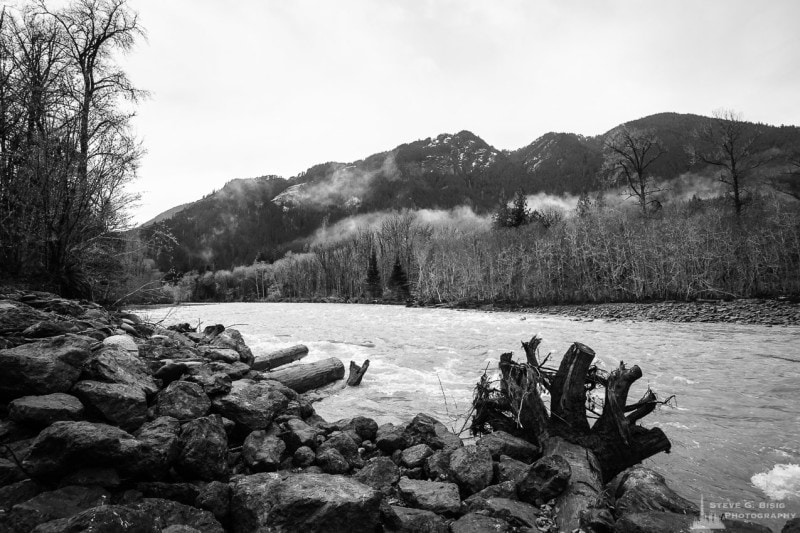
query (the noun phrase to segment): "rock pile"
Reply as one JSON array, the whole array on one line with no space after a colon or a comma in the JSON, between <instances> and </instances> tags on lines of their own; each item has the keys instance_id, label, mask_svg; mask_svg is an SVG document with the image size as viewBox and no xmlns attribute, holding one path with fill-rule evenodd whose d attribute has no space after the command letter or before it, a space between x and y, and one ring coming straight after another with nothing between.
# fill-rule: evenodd
<instances>
[{"instance_id":1,"label":"rock pile","mask_svg":"<svg viewBox=\"0 0 800 533\"><path fill-rule=\"evenodd\" d=\"M570 464L543 454L535 445L499 431L468 445L431 416L421 414L403 425L381 425L364 416L329 423L316 414L309 398L253 369L254 357L238 332L218 325L197 333L184 325L168 329L145 323L135 315L109 312L88 302L76 303L43 293L5 293L0 304L0 531L50 533L85 531L146 532L191 532L318 531L341 532L409 531L463 533L485 531L554 531L552 501L568 485ZM611 531L611 524L631 524L618 531L647 531L652 520L683 524L698 509L667 490L662 478L635 471L617 483L618 516L594 521L596 531Z\"/></svg>"}]
</instances>

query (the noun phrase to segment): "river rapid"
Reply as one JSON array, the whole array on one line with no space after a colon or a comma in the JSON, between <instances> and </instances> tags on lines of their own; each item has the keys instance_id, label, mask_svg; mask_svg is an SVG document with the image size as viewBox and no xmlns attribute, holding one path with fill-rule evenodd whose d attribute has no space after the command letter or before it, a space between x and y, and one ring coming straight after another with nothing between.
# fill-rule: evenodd
<instances>
[{"instance_id":1,"label":"river rapid","mask_svg":"<svg viewBox=\"0 0 800 533\"><path fill-rule=\"evenodd\" d=\"M306 344L311 352L299 364L336 356L344 362L370 360L370 367L359 388L332 387L328 397L314 405L320 415L331 421L363 414L380 423L409 421L418 412L430 413L455 430L463 428L475 385L485 369L496 375L499 354L513 350L516 359L525 360L520 343L538 333L543 339L541 354L554 353L547 366L556 366L571 343L577 340L595 349L600 367L610 371L622 360L628 365L639 364L644 375L631 391L629 401L638 400L648 385L663 398L675 394L677 406L661 408L644 419L644 425L661 427L673 443L672 452L647 460L645 465L659 470L679 493L699 504L702 495L707 512L731 509L778 531L786 520L777 514L800 512L800 328L698 323L577 321L569 318L507 312L487 312L372 305L279 303L231 303L139 310L150 322L165 319L165 324L185 322L203 327L217 323L240 330L255 355L298 344Z\"/></svg>"}]
</instances>

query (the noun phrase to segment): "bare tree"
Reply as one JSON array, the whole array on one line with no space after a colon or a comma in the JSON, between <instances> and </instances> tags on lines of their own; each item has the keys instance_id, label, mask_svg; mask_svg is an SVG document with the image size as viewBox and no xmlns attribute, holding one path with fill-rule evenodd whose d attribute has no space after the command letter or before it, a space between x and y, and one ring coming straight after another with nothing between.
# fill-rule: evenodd
<instances>
[{"instance_id":1,"label":"bare tree","mask_svg":"<svg viewBox=\"0 0 800 533\"><path fill-rule=\"evenodd\" d=\"M740 215L746 201L748 181L754 170L770 161L770 157L756 147L760 132L754 124L744 121L741 114L731 110L721 109L713 112L713 118L708 121L706 125L694 133L695 143L688 149L693 162L699 162L719 168L718 179L728 187L736 214Z\"/></svg>"},{"instance_id":2,"label":"bare tree","mask_svg":"<svg viewBox=\"0 0 800 533\"><path fill-rule=\"evenodd\" d=\"M652 131L630 128L623 124L618 130L611 134L604 144L604 160L601 172L611 182L616 183L623 180L628 188L630 197L636 197L643 213L647 211L649 205L655 201L650 195L663 190L655 185L650 170L651 165L667 152L659 138Z\"/></svg>"}]
</instances>

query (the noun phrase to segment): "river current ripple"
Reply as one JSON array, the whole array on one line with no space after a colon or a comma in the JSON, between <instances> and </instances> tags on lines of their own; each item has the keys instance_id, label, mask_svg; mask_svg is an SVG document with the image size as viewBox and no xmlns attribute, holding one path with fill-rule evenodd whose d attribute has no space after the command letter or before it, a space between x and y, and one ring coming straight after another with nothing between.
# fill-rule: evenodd
<instances>
[{"instance_id":1,"label":"river current ripple","mask_svg":"<svg viewBox=\"0 0 800 533\"><path fill-rule=\"evenodd\" d=\"M330 421L362 414L376 419L378 423L407 421L422 411L459 430L470 407L474 386L485 369L495 373L500 354L511 350L519 360L525 359L520 343L538 333L543 339L541 354L552 352L551 364L555 366L571 343L578 340L596 350L599 367L612 371L620 361L641 366L644 376L632 389L629 402L637 400L650 385L662 398L675 394L678 406L661 408L643 420L645 425L659 425L673 442L673 451L647 460L645 465L661 471L680 494L699 503L701 495L706 503L740 503L757 507L772 505L770 512L800 513L800 367L800 328L694 323L577 321L567 318L509 312L489 312L373 305L262 303L228 303L139 310L152 321L167 317L165 324L187 322L204 326L217 323L238 328L255 354L303 343L311 350L302 363L337 356L347 366L350 360L372 362L359 388L334 387L329 397L314 405L319 414ZM779 530L785 520L756 520Z\"/></svg>"}]
</instances>

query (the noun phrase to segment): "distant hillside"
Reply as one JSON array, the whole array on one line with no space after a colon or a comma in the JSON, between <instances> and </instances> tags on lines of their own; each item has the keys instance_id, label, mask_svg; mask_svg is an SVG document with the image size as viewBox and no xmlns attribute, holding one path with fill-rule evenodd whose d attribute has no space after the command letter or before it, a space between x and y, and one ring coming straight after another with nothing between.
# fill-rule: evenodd
<instances>
[{"instance_id":1,"label":"distant hillside","mask_svg":"<svg viewBox=\"0 0 800 533\"><path fill-rule=\"evenodd\" d=\"M145 232L166 231L173 235L178 246L161 249L156 257L160 270L175 269L179 271L226 268L261 260L273 260L289 250L302 248L303 240L324 224L330 224L349 216L393 209L448 209L467 205L478 213L489 213L520 188L528 194L542 193L560 195L594 191L600 187L597 176L602 163L604 141L621 125L602 135L587 137L571 133L547 133L523 148L512 151L499 150L468 130L404 144L351 163L329 162L317 165L287 180L276 176L232 180L221 189L196 202L171 209L146 224ZM691 169L685 148L691 141L691 135L708 118L689 114L663 113L628 122L628 127L653 130L661 140L668 152L652 166L653 175L670 181ZM758 149L778 153L788 153L800 145L800 129L793 126L777 127L762 125ZM787 187L797 186L798 179L786 178Z\"/></svg>"}]
</instances>

